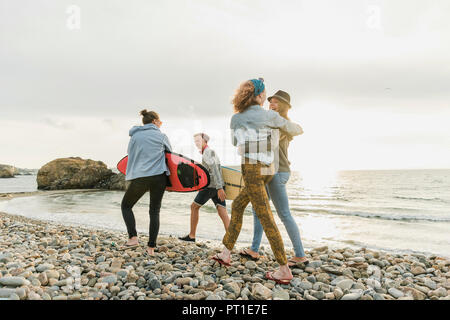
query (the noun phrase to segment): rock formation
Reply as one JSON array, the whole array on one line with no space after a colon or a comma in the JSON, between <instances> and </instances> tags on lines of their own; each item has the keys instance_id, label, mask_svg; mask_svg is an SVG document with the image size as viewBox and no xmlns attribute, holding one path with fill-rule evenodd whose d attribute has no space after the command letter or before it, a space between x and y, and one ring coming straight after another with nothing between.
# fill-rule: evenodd
<instances>
[{"instance_id":1,"label":"rock formation","mask_svg":"<svg viewBox=\"0 0 450 320\"><path fill-rule=\"evenodd\" d=\"M87 160L76 157L69 158L63 158L54 160L46 164L38 171L37 178L38 189L43 190L77 189L84 189L95 188L98 183L113 176L114 174L103 162L99 161Z\"/></svg>"},{"instance_id":2,"label":"rock formation","mask_svg":"<svg viewBox=\"0 0 450 320\"><path fill-rule=\"evenodd\" d=\"M0 178L12 178L14 177L14 173L15 169L13 166L8 165L4 165L0 164Z\"/></svg>"}]
</instances>

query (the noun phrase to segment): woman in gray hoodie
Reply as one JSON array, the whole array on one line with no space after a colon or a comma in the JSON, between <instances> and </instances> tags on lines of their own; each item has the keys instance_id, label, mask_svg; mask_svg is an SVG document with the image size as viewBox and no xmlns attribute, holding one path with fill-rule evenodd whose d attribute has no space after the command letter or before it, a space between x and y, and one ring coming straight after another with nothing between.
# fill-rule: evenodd
<instances>
[{"instance_id":1,"label":"woman in gray hoodie","mask_svg":"<svg viewBox=\"0 0 450 320\"><path fill-rule=\"evenodd\" d=\"M159 214L162 200L167 184L167 177L170 173L165 161L165 150L171 151L171 146L168 137L159 130L162 124L157 113L153 111L142 110L140 113L142 116L143 126L136 126L131 129L129 133L130 137L128 148L128 161L126 175L126 180L131 182L123 198L121 205L122 214L127 228L129 239L124 248L137 247L139 244L137 236L135 219L132 208L147 191L150 191L150 217L149 238L147 252L149 255L153 255L157 237L159 230Z\"/></svg>"}]
</instances>

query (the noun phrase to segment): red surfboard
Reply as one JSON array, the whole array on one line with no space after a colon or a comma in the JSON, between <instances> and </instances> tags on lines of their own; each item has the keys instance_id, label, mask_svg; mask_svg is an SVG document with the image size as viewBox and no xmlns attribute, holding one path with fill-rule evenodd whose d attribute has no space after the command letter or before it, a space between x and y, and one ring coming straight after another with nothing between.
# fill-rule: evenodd
<instances>
[{"instance_id":1,"label":"red surfboard","mask_svg":"<svg viewBox=\"0 0 450 320\"><path fill-rule=\"evenodd\" d=\"M166 163L171 173L168 180L168 185L166 188L167 191L178 192L191 192L198 191L207 187L210 182L210 177L207 169L203 166L195 161L183 156L183 155L166 151L165 153ZM122 173L126 175L126 171L128 160L128 156L123 157L117 165L117 169Z\"/></svg>"}]
</instances>

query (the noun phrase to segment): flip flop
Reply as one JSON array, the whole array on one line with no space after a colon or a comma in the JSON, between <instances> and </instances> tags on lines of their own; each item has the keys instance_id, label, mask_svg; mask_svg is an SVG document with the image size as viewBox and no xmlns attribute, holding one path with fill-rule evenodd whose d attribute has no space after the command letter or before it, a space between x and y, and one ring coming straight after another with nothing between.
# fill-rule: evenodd
<instances>
[{"instance_id":1,"label":"flip flop","mask_svg":"<svg viewBox=\"0 0 450 320\"><path fill-rule=\"evenodd\" d=\"M121 251L125 250L132 249L139 247L139 244L135 245L125 245L127 244L124 245L120 247L119 246L119 250L123 250Z\"/></svg>"},{"instance_id":2,"label":"flip flop","mask_svg":"<svg viewBox=\"0 0 450 320\"><path fill-rule=\"evenodd\" d=\"M265 274L266 279L275 281L276 283L281 284L288 285L291 281L293 279L280 279L273 277L273 272L266 272L266 276Z\"/></svg>"},{"instance_id":3,"label":"flip flop","mask_svg":"<svg viewBox=\"0 0 450 320\"><path fill-rule=\"evenodd\" d=\"M211 258L212 259L219 263L220 264L226 266L231 266L231 264L226 262L219 257L217 253L216 255Z\"/></svg>"},{"instance_id":4,"label":"flip flop","mask_svg":"<svg viewBox=\"0 0 450 320\"><path fill-rule=\"evenodd\" d=\"M303 264L305 266L309 264L309 260L303 261L296 261L292 259L289 259L288 262L288 266L290 267L294 267L298 265L299 264Z\"/></svg>"},{"instance_id":5,"label":"flip flop","mask_svg":"<svg viewBox=\"0 0 450 320\"><path fill-rule=\"evenodd\" d=\"M260 259L260 256L259 253L257 257L253 257L252 255L247 252L247 249L244 249L239 252L239 254L242 256L247 257L253 260L254 261L256 261Z\"/></svg>"}]
</instances>

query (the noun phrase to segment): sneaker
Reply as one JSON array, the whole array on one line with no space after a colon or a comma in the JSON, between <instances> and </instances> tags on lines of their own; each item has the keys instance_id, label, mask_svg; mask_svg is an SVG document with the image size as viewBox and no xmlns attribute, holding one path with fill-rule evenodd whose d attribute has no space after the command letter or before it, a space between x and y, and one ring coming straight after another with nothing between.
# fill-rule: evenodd
<instances>
[{"instance_id":1,"label":"sneaker","mask_svg":"<svg viewBox=\"0 0 450 320\"><path fill-rule=\"evenodd\" d=\"M189 237L191 236L187 235L184 237L179 237L178 239L185 241L194 242L195 242L195 238L191 238Z\"/></svg>"}]
</instances>

